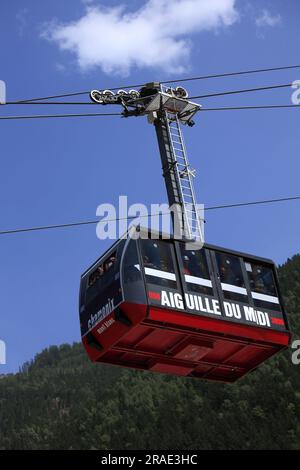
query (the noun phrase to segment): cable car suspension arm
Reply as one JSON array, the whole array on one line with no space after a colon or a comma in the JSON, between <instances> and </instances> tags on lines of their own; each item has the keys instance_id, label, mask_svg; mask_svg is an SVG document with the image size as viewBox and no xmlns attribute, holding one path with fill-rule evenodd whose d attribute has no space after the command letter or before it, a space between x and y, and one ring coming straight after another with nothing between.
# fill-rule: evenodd
<instances>
[{"instance_id":1,"label":"cable car suspension arm","mask_svg":"<svg viewBox=\"0 0 300 470\"><path fill-rule=\"evenodd\" d=\"M119 90L116 94L110 90L101 91L97 90L91 91L90 96L91 100L101 105L114 104L121 105L124 110L122 114L126 117L147 115L149 123L155 126L161 158L163 171L168 197L169 205L172 212L174 234L175 238L190 240L200 248L204 244L203 214L201 218L199 208L197 204L192 180L195 176L195 171L190 168L180 124L194 125L192 118L201 108L199 104L189 101L187 92L183 87L170 88L154 82L146 84L139 90Z\"/></svg>"}]
</instances>

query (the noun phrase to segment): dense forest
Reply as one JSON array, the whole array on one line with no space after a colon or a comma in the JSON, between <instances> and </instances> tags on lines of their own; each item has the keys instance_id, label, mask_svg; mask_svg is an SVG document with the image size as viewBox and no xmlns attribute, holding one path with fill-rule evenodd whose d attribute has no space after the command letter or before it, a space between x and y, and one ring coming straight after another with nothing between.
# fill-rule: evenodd
<instances>
[{"instance_id":1,"label":"dense forest","mask_svg":"<svg viewBox=\"0 0 300 470\"><path fill-rule=\"evenodd\" d=\"M300 365L293 365L291 361L292 349L273 358L234 385L211 383L198 380L174 377L147 372L133 371L90 363L80 344L51 347L37 355L31 363L24 365L18 374L0 377L0 449L300 449ZM279 268L281 284L295 339L300 337L300 255L296 255Z\"/></svg>"}]
</instances>

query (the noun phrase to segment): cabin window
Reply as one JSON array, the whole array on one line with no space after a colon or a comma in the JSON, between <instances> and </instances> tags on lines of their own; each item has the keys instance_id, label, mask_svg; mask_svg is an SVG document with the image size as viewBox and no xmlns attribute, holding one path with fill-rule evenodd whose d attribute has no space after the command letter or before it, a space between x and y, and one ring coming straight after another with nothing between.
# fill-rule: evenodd
<instances>
[{"instance_id":1,"label":"cabin window","mask_svg":"<svg viewBox=\"0 0 300 470\"><path fill-rule=\"evenodd\" d=\"M269 267L259 264L251 262L245 262L245 265L249 281L252 296L255 306L259 307L272 309L281 310L279 302L273 270Z\"/></svg>"},{"instance_id":2,"label":"cabin window","mask_svg":"<svg viewBox=\"0 0 300 470\"><path fill-rule=\"evenodd\" d=\"M124 296L126 300L137 303L144 304L146 303L145 289L144 282L142 276L140 263L138 255L137 246L137 242L138 241L131 239L127 245L122 265L123 265L123 280Z\"/></svg>"},{"instance_id":3,"label":"cabin window","mask_svg":"<svg viewBox=\"0 0 300 470\"><path fill-rule=\"evenodd\" d=\"M170 243L163 241L146 239L148 240L141 240L141 249L144 268L147 283L155 284L166 287L177 288L177 285L174 262L174 248Z\"/></svg>"},{"instance_id":4,"label":"cabin window","mask_svg":"<svg viewBox=\"0 0 300 470\"><path fill-rule=\"evenodd\" d=\"M247 292L243 276L240 258L237 256L224 253L216 252L216 259L218 267L219 275L220 280L223 293L225 299L236 301L244 302L248 302Z\"/></svg>"},{"instance_id":5,"label":"cabin window","mask_svg":"<svg viewBox=\"0 0 300 470\"><path fill-rule=\"evenodd\" d=\"M128 245L126 251L123 263L124 275L124 284L129 284L134 283L142 279L141 274L141 270L139 262L136 244L136 240L130 240Z\"/></svg>"},{"instance_id":6,"label":"cabin window","mask_svg":"<svg viewBox=\"0 0 300 470\"><path fill-rule=\"evenodd\" d=\"M94 271L90 274L88 281L88 287L91 287L99 281L102 284L106 283L111 277L115 271L116 263L117 259L116 254L116 252L112 252L108 257L102 264L98 265Z\"/></svg>"},{"instance_id":7,"label":"cabin window","mask_svg":"<svg viewBox=\"0 0 300 470\"><path fill-rule=\"evenodd\" d=\"M97 295L105 289L105 290L111 285L115 284L116 278L118 271L119 264L117 261L117 253L118 252L114 251L100 264L92 271L88 278L86 296L86 303L90 302L97 297Z\"/></svg>"},{"instance_id":8,"label":"cabin window","mask_svg":"<svg viewBox=\"0 0 300 470\"><path fill-rule=\"evenodd\" d=\"M181 257L182 261L184 279L188 290L198 293L201 293L207 295L213 295L213 291L212 284L210 277L206 254L205 249L193 251L191 250L186 250L183 244L180 244Z\"/></svg>"}]
</instances>

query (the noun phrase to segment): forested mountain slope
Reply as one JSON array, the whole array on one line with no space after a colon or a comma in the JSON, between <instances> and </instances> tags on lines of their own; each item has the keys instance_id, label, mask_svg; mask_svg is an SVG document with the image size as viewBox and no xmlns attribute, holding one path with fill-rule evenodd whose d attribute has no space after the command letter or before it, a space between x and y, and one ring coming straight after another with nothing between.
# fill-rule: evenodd
<instances>
[{"instance_id":1,"label":"forested mountain slope","mask_svg":"<svg viewBox=\"0 0 300 470\"><path fill-rule=\"evenodd\" d=\"M145 372L125 370L119 368L90 363L80 344L49 348L36 356L32 363L25 364L19 374L3 377L0 381L0 449L7 449L224 449L300 449L300 366L293 365L291 361L292 350L280 354L234 385L215 384L197 380L180 378ZM295 339L300 337L300 255L296 255L279 268L281 284Z\"/></svg>"}]
</instances>

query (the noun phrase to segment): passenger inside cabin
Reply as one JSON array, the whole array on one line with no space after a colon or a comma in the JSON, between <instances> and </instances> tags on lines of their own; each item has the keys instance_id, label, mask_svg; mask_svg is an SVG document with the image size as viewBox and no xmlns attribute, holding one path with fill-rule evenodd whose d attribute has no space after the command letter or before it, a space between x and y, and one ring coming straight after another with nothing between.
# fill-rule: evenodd
<instances>
[{"instance_id":1,"label":"passenger inside cabin","mask_svg":"<svg viewBox=\"0 0 300 470\"><path fill-rule=\"evenodd\" d=\"M252 271L250 276L250 284L251 290L264 294L272 295L276 295L276 290L273 275L271 270L262 266L252 264Z\"/></svg>"},{"instance_id":2,"label":"passenger inside cabin","mask_svg":"<svg viewBox=\"0 0 300 470\"><path fill-rule=\"evenodd\" d=\"M205 277L204 273L207 271L203 265L203 257L200 253L200 251L196 256L196 252L192 252L189 259L190 259L189 268L191 272L192 275L198 277Z\"/></svg>"},{"instance_id":3,"label":"passenger inside cabin","mask_svg":"<svg viewBox=\"0 0 300 470\"><path fill-rule=\"evenodd\" d=\"M191 251L188 255L186 251L185 251L182 258L183 260L184 274L191 275L197 277L204 278L208 278L208 271L206 259L204 253Z\"/></svg>"},{"instance_id":4,"label":"passenger inside cabin","mask_svg":"<svg viewBox=\"0 0 300 470\"><path fill-rule=\"evenodd\" d=\"M105 272L109 271L115 263L116 261L116 257L114 253L113 255L111 255L105 263Z\"/></svg>"},{"instance_id":5,"label":"passenger inside cabin","mask_svg":"<svg viewBox=\"0 0 300 470\"><path fill-rule=\"evenodd\" d=\"M91 286L96 283L99 278L104 274L104 270L103 265L101 265L96 268L96 269L91 275L89 279L88 285Z\"/></svg>"},{"instance_id":6,"label":"passenger inside cabin","mask_svg":"<svg viewBox=\"0 0 300 470\"><path fill-rule=\"evenodd\" d=\"M221 282L237 286L244 286L244 282L243 280L238 258L230 257L223 254L218 254L219 267L219 271L221 279Z\"/></svg>"},{"instance_id":7,"label":"passenger inside cabin","mask_svg":"<svg viewBox=\"0 0 300 470\"><path fill-rule=\"evenodd\" d=\"M97 277L101 277L104 273L104 269L102 264L101 266L98 267L96 271L97 275Z\"/></svg>"},{"instance_id":8,"label":"passenger inside cabin","mask_svg":"<svg viewBox=\"0 0 300 470\"><path fill-rule=\"evenodd\" d=\"M153 268L155 267L148 256L144 254L143 259L144 266L147 267Z\"/></svg>"},{"instance_id":9,"label":"passenger inside cabin","mask_svg":"<svg viewBox=\"0 0 300 470\"><path fill-rule=\"evenodd\" d=\"M254 266L252 273L253 277L250 283L251 289L261 293L264 293L264 282L262 276L262 272L260 268L256 266Z\"/></svg>"},{"instance_id":10,"label":"passenger inside cabin","mask_svg":"<svg viewBox=\"0 0 300 470\"><path fill-rule=\"evenodd\" d=\"M164 270L162 264L162 259L160 258L160 254L157 243L149 241L144 248L143 258L144 266L147 267L156 269L160 269Z\"/></svg>"},{"instance_id":11,"label":"passenger inside cabin","mask_svg":"<svg viewBox=\"0 0 300 470\"><path fill-rule=\"evenodd\" d=\"M189 275L193 274L192 273L190 269L190 260L188 256L186 255L184 256L183 257L183 270L184 274Z\"/></svg>"},{"instance_id":12,"label":"passenger inside cabin","mask_svg":"<svg viewBox=\"0 0 300 470\"><path fill-rule=\"evenodd\" d=\"M113 253L104 263L97 267L93 273L91 274L89 279L88 284L89 287L95 284L101 278L103 278L103 281L108 281L110 277L110 275L107 279L106 273L108 273L114 265L116 262L116 253Z\"/></svg>"}]
</instances>

